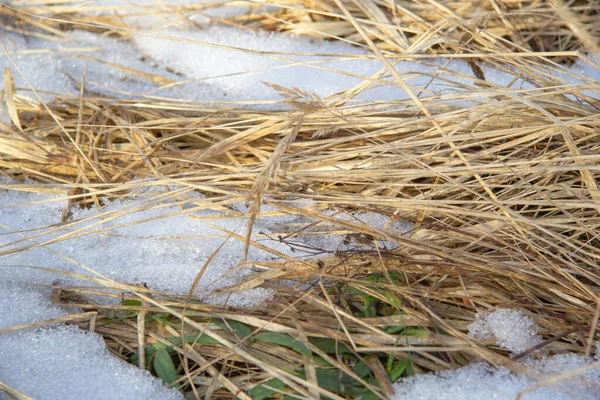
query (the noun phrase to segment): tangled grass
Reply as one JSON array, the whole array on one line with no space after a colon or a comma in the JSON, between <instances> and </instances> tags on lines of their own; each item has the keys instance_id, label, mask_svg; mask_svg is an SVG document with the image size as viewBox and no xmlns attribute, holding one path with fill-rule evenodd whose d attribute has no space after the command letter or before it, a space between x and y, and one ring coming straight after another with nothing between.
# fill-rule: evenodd
<instances>
[{"instance_id":1,"label":"tangled grass","mask_svg":"<svg viewBox=\"0 0 600 400\"><path fill-rule=\"evenodd\" d=\"M277 293L264 307L244 309L203 304L192 296L169 295L102 277L86 278L91 286L53 286L53 301L61 306L85 311L66 319L101 334L114 355L152 371L191 397L256 399L287 396L297 398L389 398L393 393L391 383L399 377L462 366L477 358L516 370L520 368L504 348L472 340L466 332L478 311L499 307L521 309L540 326L544 349L552 353L568 352L589 355L596 340L600 301L599 245L600 197L599 82L587 77L583 86L567 80L574 72L565 66L577 59L590 62L584 53L598 51L599 6L596 2L528 1L457 2L295 1L275 0L269 10L218 21L247 29L263 29L351 43L371 51L370 57L381 59L393 80L374 77L369 81L406 88L409 100L365 104L351 101L365 87L360 85L325 100L295 88L273 87L283 95L281 106L272 110L148 99L124 100L87 94L83 86L80 98L59 98L43 107L18 93L5 70L4 94L13 124L0 132L0 170L17 181L34 180L11 189L64 193L71 207L96 207L102 199L116 199L140 187L175 186L206 195L205 209L245 200L254 204L245 216L252 222L260 217L262 203L274 208L270 215L301 215L308 222L284 228L279 239L292 245L315 225L330 226L318 234L342 234L361 243L355 251L333 252L313 247L311 255L265 263L241 260L243 266L254 266L254 274L232 291L265 286ZM116 16L86 14L94 5L74 6L56 2L21 3L18 7L0 7L0 15L13 30L27 34L41 31L50 36L74 27L128 37L132 29ZM466 59L475 73L473 89L420 98L392 67L394 61L433 58ZM331 209L374 212L415 224L410 234L375 228L319 212ZM485 80L482 65L495 66L529 82L535 90L499 87ZM139 14L187 15L208 5L139 7ZM100 305L91 296L108 296L108 289L131 294L117 305ZM251 222L246 235L232 238L257 246ZM309 199L307 207L290 206L289 199ZM450 101L465 101L469 106L448 106ZM297 285L281 284L292 279Z\"/></svg>"}]
</instances>

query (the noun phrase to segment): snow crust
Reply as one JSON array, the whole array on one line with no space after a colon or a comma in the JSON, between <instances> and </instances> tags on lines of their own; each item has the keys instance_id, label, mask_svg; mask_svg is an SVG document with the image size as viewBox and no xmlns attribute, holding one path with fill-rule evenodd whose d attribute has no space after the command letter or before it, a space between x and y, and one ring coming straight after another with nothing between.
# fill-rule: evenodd
<instances>
[{"instance_id":1,"label":"snow crust","mask_svg":"<svg viewBox=\"0 0 600 400\"><path fill-rule=\"evenodd\" d=\"M49 302L48 297L37 291L34 288L23 285L18 286L14 284L3 282L0 285L0 295L2 299L0 303L0 329L4 329L13 326L26 324L39 321L57 318L67 315L66 312L54 306ZM0 338L4 337L0 334Z\"/></svg>"},{"instance_id":2,"label":"snow crust","mask_svg":"<svg viewBox=\"0 0 600 400\"><path fill-rule=\"evenodd\" d=\"M144 196L140 195L134 200L117 202L108 206L100 213L95 210L75 211L70 226L57 229L66 202L56 196L21 191L0 189L0 251L8 251L54 239L65 239L44 247L28 249L0 257L0 329L65 316L66 312L50 303L48 290L33 285L49 285L58 279L63 284L85 285L90 283L59 275L62 271L94 276L76 264L83 264L112 279L127 283L144 282L154 289L187 294L196 275L211 254L227 238L228 234L185 215L169 215L182 210L173 204L159 204L153 208L144 203ZM149 399L178 399L182 395L175 390L167 390L158 379L111 356L98 335L81 331L77 328L59 325L40 329L30 329L0 334L0 381L36 399ZM236 282L243 273L226 277L227 273L239 264L244 244L231 239L207 270L196 294L209 302L241 306L257 304L270 295L268 290L259 288L240 295L214 294L213 290ZM217 219L208 222L228 231L240 233L245 227L242 219ZM184 207L194 207L194 201L202 200L202 196L187 194L178 204ZM272 255L254 248L249 256L261 260L271 259ZM218 217L221 213L209 211L190 212L196 217ZM44 271L28 267L50 268L54 271Z\"/></svg>"}]
</instances>

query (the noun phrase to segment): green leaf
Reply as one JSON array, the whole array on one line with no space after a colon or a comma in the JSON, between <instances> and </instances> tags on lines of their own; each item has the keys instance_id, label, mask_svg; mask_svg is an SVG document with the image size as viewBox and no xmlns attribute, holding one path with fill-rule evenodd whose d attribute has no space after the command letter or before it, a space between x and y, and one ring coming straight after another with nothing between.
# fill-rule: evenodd
<instances>
[{"instance_id":1,"label":"green leaf","mask_svg":"<svg viewBox=\"0 0 600 400\"><path fill-rule=\"evenodd\" d=\"M274 378L266 382L255 387L248 391L249 396L254 400L263 400L278 392L276 390L272 390L272 388L279 390L284 390L287 386L283 382L278 379Z\"/></svg>"},{"instance_id":2,"label":"green leaf","mask_svg":"<svg viewBox=\"0 0 600 400\"><path fill-rule=\"evenodd\" d=\"M431 336L429 332L423 329L419 328L409 328L407 329L406 329L403 335L406 336L412 336L424 338Z\"/></svg>"},{"instance_id":3,"label":"green leaf","mask_svg":"<svg viewBox=\"0 0 600 400\"><path fill-rule=\"evenodd\" d=\"M400 309L402 305L402 300L393 293L388 291L387 290L384 294L388 303L389 304L393 307Z\"/></svg>"},{"instance_id":4,"label":"green leaf","mask_svg":"<svg viewBox=\"0 0 600 400\"><path fill-rule=\"evenodd\" d=\"M122 305L125 306L132 306L139 307L143 304L142 303L140 300L128 299L123 299L122 301Z\"/></svg>"},{"instance_id":5,"label":"green leaf","mask_svg":"<svg viewBox=\"0 0 600 400\"><path fill-rule=\"evenodd\" d=\"M287 334L274 332L264 332L258 334L254 336L254 340L268 342L273 343L290 348L303 355L308 358L312 356L311 352L300 342Z\"/></svg>"},{"instance_id":6,"label":"green leaf","mask_svg":"<svg viewBox=\"0 0 600 400\"><path fill-rule=\"evenodd\" d=\"M180 330L181 329L180 325L177 324L171 321L171 319L172 315L168 313L152 313L147 317L147 321L157 321L163 325L163 326L168 325L176 329L176 330Z\"/></svg>"},{"instance_id":7,"label":"green leaf","mask_svg":"<svg viewBox=\"0 0 600 400\"><path fill-rule=\"evenodd\" d=\"M156 342L151 346L149 347L155 351L164 349L168 349L170 347L166 345L165 344L160 342Z\"/></svg>"},{"instance_id":8,"label":"green leaf","mask_svg":"<svg viewBox=\"0 0 600 400\"><path fill-rule=\"evenodd\" d=\"M353 287L349 287L348 289L343 291L343 293L350 293L351 295L358 296L362 298L363 298L369 295L367 294L361 290Z\"/></svg>"},{"instance_id":9,"label":"green leaf","mask_svg":"<svg viewBox=\"0 0 600 400\"><path fill-rule=\"evenodd\" d=\"M387 360L386 368L386 372L388 373L389 376L389 372L393 369L395 358L395 357L393 353L389 353Z\"/></svg>"},{"instance_id":10,"label":"green leaf","mask_svg":"<svg viewBox=\"0 0 600 400\"><path fill-rule=\"evenodd\" d=\"M333 339L327 338L309 338L309 342L316 347L327 354L341 354L350 353L350 350L342 343Z\"/></svg>"},{"instance_id":11,"label":"green leaf","mask_svg":"<svg viewBox=\"0 0 600 400\"><path fill-rule=\"evenodd\" d=\"M221 320L215 319L211 322L223 329L232 333L240 340L247 337L252 333L252 329L247 325L237 321L233 320Z\"/></svg>"},{"instance_id":12,"label":"green leaf","mask_svg":"<svg viewBox=\"0 0 600 400\"><path fill-rule=\"evenodd\" d=\"M199 333L195 334L186 334L183 340L181 336L168 338L168 341L174 346L181 346L182 341L189 344L212 345L218 345L220 343L208 335ZM145 354L147 362L149 363L152 356L159 350L165 350L170 354L174 352L173 346L168 346L161 342L157 342L152 345L145 348ZM134 353L130 358L129 362L134 365L138 365L138 353Z\"/></svg>"},{"instance_id":13,"label":"green leaf","mask_svg":"<svg viewBox=\"0 0 600 400\"><path fill-rule=\"evenodd\" d=\"M356 364L352 369L352 370L355 374L361 378L363 378L368 375L372 372L371 368L368 365L361 361Z\"/></svg>"},{"instance_id":14,"label":"green leaf","mask_svg":"<svg viewBox=\"0 0 600 400\"><path fill-rule=\"evenodd\" d=\"M407 327L404 325L400 325L398 326L388 326L383 328L383 330L387 333L391 334L395 334L400 332L402 331Z\"/></svg>"},{"instance_id":15,"label":"green leaf","mask_svg":"<svg viewBox=\"0 0 600 400\"><path fill-rule=\"evenodd\" d=\"M166 384L170 385L179 379L176 369L171 357L166 349L161 349L156 352L154 357L153 366L157 376L161 378Z\"/></svg>"},{"instance_id":16,"label":"green leaf","mask_svg":"<svg viewBox=\"0 0 600 400\"><path fill-rule=\"evenodd\" d=\"M364 316L367 318L377 317L377 308L378 300L375 298L371 296L366 296L364 299Z\"/></svg>"},{"instance_id":17,"label":"green leaf","mask_svg":"<svg viewBox=\"0 0 600 400\"><path fill-rule=\"evenodd\" d=\"M365 281L372 282L379 282L380 279L383 278L383 274L379 272L376 272L364 278Z\"/></svg>"},{"instance_id":18,"label":"green leaf","mask_svg":"<svg viewBox=\"0 0 600 400\"><path fill-rule=\"evenodd\" d=\"M387 371L391 382L395 381L410 367L412 363L410 359L404 359L395 363L389 371Z\"/></svg>"},{"instance_id":19,"label":"green leaf","mask_svg":"<svg viewBox=\"0 0 600 400\"><path fill-rule=\"evenodd\" d=\"M341 390L340 373L338 369L317 369L316 372L318 385L322 388L331 392L336 393L340 393Z\"/></svg>"},{"instance_id":20,"label":"green leaf","mask_svg":"<svg viewBox=\"0 0 600 400\"><path fill-rule=\"evenodd\" d=\"M176 337L172 337L168 339L173 345L178 346L182 345L182 340L189 344L193 344L216 345L220 344L220 342L205 333L199 333L195 334L188 334L184 336L183 340L181 336Z\"/></svg>"},{"instance_id":21,"label":"green leaf","mask_svg":"<svg viewBox=\"0 0 600 400\"><path fill-rule=\"evenodd\" d=\"M341 394L345 394L347 390L349 390L355 382L354 378L342 372L336 368L331 369L316 369L317 381L318 385L322 388L331 392Z\"/></svg>"},{"instance_id":22,"label":"green leaf","mask_svg":"<svg viewBox=\"0 0 600 400\"><path fill-rule=\"evenodd\" d=\"M150 359L157 351L161 349L169 351L172 351L172 349L161 342L157 342L152 345L145 348L145 358L147 363L146 368L150 368ZM139 354L137 352L130 357L130 363L136 365L138 364Z\"/></svg>"},{"instance_id":23,"label":"green leaf","mask_svg":"<svg viewBox=\"0 0 600 400\"><path fill-rule=\"evenodd\" d=\"M359 399L362 400L378 400L381 398L371 391L367 389L360 397Z\"/></svg>"},{"instance_id":24,"label":"green leaf","mask_svg":"<svg viewBox=\"0 0 600 400\"><path fill-rule=\"evenodd\" d=\"M350 397L351 398L358 398L365 392L365 388L364 387L360 387L352 386L345 390L345 395Z\"/></svg>"}]
</instances>

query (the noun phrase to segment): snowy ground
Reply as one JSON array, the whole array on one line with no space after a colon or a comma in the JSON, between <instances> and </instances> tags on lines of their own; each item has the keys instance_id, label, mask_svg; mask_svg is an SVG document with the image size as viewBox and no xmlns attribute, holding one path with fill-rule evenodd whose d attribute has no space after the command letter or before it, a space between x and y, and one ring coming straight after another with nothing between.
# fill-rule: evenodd
<instances>
[{"instance_id":1,"label":"snowy ground","mask_svg":"<svg viewBox=\"0 0 600 400\"><path fill-rule=\"evenodd\" d=\"M393 101L408 97L387 75L380 61L368 57L369 51L344 43L321 42L271 33L255 33L210 23L207 15L222 16L248 11L246 7L229 7L206 12L190 13L189 19L207 26L205 30L191 29L165 14L160 24L140 16L126 17L141 30L128 41L76 30L57 41L23 36L0 29L0 38L4 48L0 57L0 68L12 68L19 94L34 101L50 101L55 95L70 96L79 93L74 84L86 72L86 89L111 96L157 98L270 106L279 99L276 93L260 81L313 91L323 98L341 93L367 80L374 82L357 96L356 100ZM66 203L58 197L4 189L11 183L3 180L0 187L0 329L66 315L49 301L48 292L34 285L48 285L58 279L65 284L82 284L79 280L59 273L75 273L92 276L82 265L116 281L135 284L144 283L159 291L186 293L202 265L231 232L244 233L245 221L236 212L243 211L242 205L234 205L229 209L206 209L202 197L185 188L158 189L132 200L107 205L103 210L76 211L69 225L57 227ZM180 398L178 391L166 389L150 375L110 357L99 336L61 325L0 334L0 380L34 398L121 398L125 399ZM529 374L518 375L480 363L442 374L414 377L396 385L396 399L508 399L542 379L587 365L593 361L570 355L525 361ZM442 70L445 60L431 60L427 65L401 61L395 67L423 98L435 96L435 101L448 101L443 95L475 88L473 74L465 62L454 60ZM270 295L267 289L258 289L232 297L212 292L235 283L245 272L227 275L242 259L243 244L231 239L212 263L196 293L208 301L241 306L258 304ZM524 316L508 310L492 314L482 314L470 332L475 339L495 338L499 345L518 353L538 341L534 325ZM564 383L526 394L522 399L600 399L600 375L596 369ZM287 245L262 239L272 252L251 248L250 258L255 261L269 261L291 252ZM532 87L509 74L485 67L486 80L503 87L509 84L526 89ZM115 5L154 4L150 1L139 2L96 1L81 6L85 12L112 12ZM596 79L599 71L588 64L576 63L570 73L582 74L573 84L585 85L586 79ZM382 226L387 221L376 215L337 216L341 218L358 218L369 225ZM278 219L257 221L262 232L269 233L278 230ZM0 123L11 124L5 102L0 103ZM160 82L133 74L132 70L161 77ZM334 250L343 245L341 237L325 244ZM46 247L35 246L50 240L55 241ZM399 231L411 229L408 225L396 226ZM162 203L156 203L156 196L165 196ZM29 268L44 267L56 272ZM114 64L131 69L115 69ZM568 70L548 72L564 74ZM473 101L486 101L475 96Z\"/></svg>"}]
</instances>

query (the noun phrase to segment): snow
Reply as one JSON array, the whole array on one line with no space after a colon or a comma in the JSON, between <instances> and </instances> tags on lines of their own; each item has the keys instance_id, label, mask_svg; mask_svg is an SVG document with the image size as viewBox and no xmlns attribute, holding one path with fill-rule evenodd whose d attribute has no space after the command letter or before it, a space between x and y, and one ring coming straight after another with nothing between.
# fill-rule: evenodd
<instances>
[{"instance_id":1,"label":"snow","mask_svg":"<svg viewBox=\"0 0 600 400\"><path fill-rule=\"evenodd\" d=\"M92 333L87 333L75 327L69 326L61 326L49 329L31 330L0 335L0 381L35 399L166 399L182 399L181 393L173 389L167 390L159 379L153 378L149 372L140 370L114 357L109 354L101 337ZM0 393L0 398L9 398Z\"/></svg>"},{"instance_id":2,"label":"snow","mask_svg":"<svg viewBox=\"0 0 600 400\"><path fill-rule=\"evenodd\" d=\"M64 38L52 40L0 31L6 49L13 61L4 52L0 53L0 67L12 69L19 95L37 102L22 74L45 102L51 101L55 95L77 96L79 91L77 86L85 72L88 92L124 98L157 98L178 101L188 100L215 103L272 107L280 98L272 88L264 85L264 81L288 87L296 86L325 98L342 93L367 81L371 83L360 90L353 101L379 101L396 102L409 99L408 94L392 79L379 60L367 49L336 41L317 41L280 33L247 30L203 21L201 30L188 21L198 21L210 14L221 17L246 13L250 9L237 3L221 7L221 3L203 2L193 5L180 1L157 2L144 0L121 2L114 0L105 0L76 5L79 13L112 15L119 14L128 21L137 21L140 28L136 31L110 36L78 30L64 33ZM490 101L475 84L473 71L464 60L429 59L429 60L395 62L395 69L422 99L456 105L474 105L480 102ZM509 71L481 65L488 83L517 90L535 89L532 85ZM590 84L585 76L598 77L600 69L581 61L568 70L547 69L546 76L559 76L579 85ZM454 94L459 91L473 94L470 101L452 99ZM9 123L5 105L0 105L0 122ZM261 12L262 6L253 4L253 12Z\"/></svg>"},{"instance_id":3,"label":"snow","mask_svg":"<svg viewBox=\"0 0 600 400\"><path fill-rule=\"evenodd\" d=\"M208 302L236 306L250 306L267 297L270 292L259 288L249 292L229 294L214 292L237 283L253 271L238 268L244 252L244 241L233 238L227 240L231 233L244 237L247 220L239 215L247 211L242 202L217 210L199 193L184 187L157 187L132 192L129 199L107 204L99 211L94 208L87 210L74 209L67 225L58 226L67 203L61 196L13 190L3 191L0 184L0 197L3 205L0 209L0 252L4 252L0 266L5 280L17 284L47 284L58 278L66 285L83 284L79 279L37 270L28 267L44 267L57 271L95 277L93 273L81 268L80 264L109 279L130 284L145 284L153 290L186 295L202 267L224 242L227 242L214 257L202 277L195 294ZM302 252L294 251L274 238L294 224L309 225L310 220L302 216L279 216L262 216L255 223L253 240L271 250L267 251L251 245L247 259L255 263L280 261L282 256L302 257ZM363 212L352 213L327 210L322 212L339 220L363 224L376 228L405 233L412 228L412 224L380 214ZM307 231L316 235L298 237L302 243L309 244L317 241L321 247L332 252L349 249L350 245L343 245L344 234L329 235L340 228L327 222ZM277 211L277 207L263 206L262 213ZM389 248L395 245L391 242L384 242ZM297 206L302 203L292 201L288 203ZM39 246L52 240L50 245Z\"/></svg>"},{"instance_id":4,"label":"snow","mask_svg":"<svg viewBox=\"0 0 600 400\"><path fill-rule=\"evenodd\" d=\"M67 202L59 195L15 190L10 181L4 180L0 188L0 250L3 254L0 266L3 279L0 285L0 329L63 316L68 314L50 303L48 289L37 290L35 285L42 287L58 280L64 285L93 285L73 277L61 276L59 272L96 276L79 265L87 267L107 278L120 282L135 284L145 283L150 289L186 295L197 274L210 257L232 232L244 236L246 220L238 215L247 211L244 203L233 203L230 209L207 209L204 196L184 187L153 187L131 193L130 198L107 204L102 209L74 210L66 225L59 225ZM53 326L42 329L0 334L0 355L6 368L0 367L0 380L33 397L43 394L42 398L81 398L78 389L66 394L69 387L85 388L101 397L98 387L109 385L114 392L109 398L146 398L163 388L146 374L110 357L98 336L70 327ZM234 284L251 271L242 269L231 273L241 262L244 247L241 240L230 239L209 265L198 286L196 295L210 303L244 306L255 306L269 296L270 290L258 288L242 293L218 293L214 291ZM406 224L375 213L355 213L324 211L343 221L362 222L376 228L407 229ZM262 216L256 222L255 230L274 237L290 223L307 223L301 216ZM273 254L251 246L248 258L255 262L281 260L276 254L292 255L288 246L260 235L255 240L272 249ZM290 205L298 207L314 207L313 201L289 201ZM156 398L175 398L177 393L163 392ZM278 211L276 206L264 206L263 213ZM33 375L40 379L34 388L28 383ZM58 366L44 372L44 365ZM52 271L44 271L30 267L48 268ZM132 381L132 387L124 387L127 381ZM327 229L337 229L331 223ZM297 251L293 255L297 257L303 254ZM50 387L56 387L48 397Z\"/></svg>"},{"instance_id":5,"label":"snow","mask_svg":"<svg viewBox=\"0 0 600 400\"><path fill-rule=\"evenodd\" d=\"M24 286L16 286L4 282L0 284L0 295L2 299L0 303L0 329L18 325L26 324L38 321L56 318L67 315L66 312L54 306L49 302L48 298L31 287Z\"/></svg>"},{"instance_id":6,"label":"snow","mask_svg":"<svg viewBox=\"0 0 600 400\"><path fill-rule=\"evenodd\" d=\"M1 259L4 279L20 284L25 283L47 284L51 274L24 267L35 266L95 277L76 264L81 264L112 280L133 284L144 284L155 290L180 294L187 294L194 279L210 257L228 237L230 232L244 236L247 222L242 218L227 218L227 212L203 209L203 196L184 190L158 188L150 192L133 194L136 200L120 201L109 204L99 212L95 210L75 210L69 224L58 229L55 225L59 223L66 203L60 197L34 193L9 191L3 195L4 205L0 210L0 251L9 252ZM241 262L244 245L239 239L230 239L213 259L200 281L196 293L207 302L221 304L227 299L227 304L234 306L251 306L269 295L267 290L259 289L245 293L225 294L218 295L212 291L234 284L251 271L245 268L233 276L226 276ZM249 259L256 262L271 261L278 258L276 254L290 252L287 246L263 236L255 239L273 249L272 253L250 246ZM19 251L33 243L42 243L56 239L52 245ZM62 284L78 285L82 283L75 278L61 277ZM271 233L268 226L258 223L257 229L267 234ZM178 195L177 200L160 200L160 196L169 196ZM189 208L198 207L198 211ZM182 212L180 205L185 206Z\"/></svg>"},{"instance_id":7,"label":"snow","mask_svg":"<svg viewBox=\"0 0 600 400\"><path fill-rule=\"evenodd\" d=\"M469 327L469 335L474 338L480 340L490 340L494 339L498 345L509 350L515 355L523 352L535 346L541 342L536 324L527 316L518 310L504 309L498 309L491 312L482 312L478 313L475 320Z\"/></svg>"},{"instance_id":8,"label":"snow","mask_svg":"<svg viewBox=\"0 0 600 400\"><path fill-rule=\"evenodd\" d=\"M63 285L90 284L73 278L60 276L58 272L72 272L94 277L69 259L89 267L111 279L134 284L144 282L151 288L183 294L187 294L196 275L211 254L229 235L212 227L208 223L231 232L243 233L245 227L243 219L221 219L206 221L189 218L218 217L225 213L208 210L191 211L204 197L173 188L138 193L135 200L116 202L108 205L100 212L92 209L75 211L69 225L56 229L66 203L60 196L13 190L4 190L0 187L0 252L13 253L2 256L0 290L0 329L63 316L67 313L51 304L47 290L37 291L35 285L49 285L59 278ZM107 352L100 337L73 327L55 326L41 329L0 334L0 381L34 398L49 399L103 398L128 399L173 399L182 397L176 390L166 391L160 382L149 374L114 358ZM214 294L213 290L237 282L244 273L224 276L240 263L243 245L239 240L231 239L214 260L201 280L197 294L208 302L241 306L255 305L267 298L270 291L260 288L241 294ZM273 255L253 247L249 255L257 260L270 260ZM19 251L24 246L62 238L51 245ZM177 195L178 203L156 200L157 196L172 194ZM28 267L51 268L55 273L33 269ZM179 204L189 215L170 215L181 211ZM283 252L288 249L275 242ZM35 385L30 384L35 376Z\"/></svg>"},{"instance_id":9,"label":"snow","mask_svg":"<svg viewBox=\"0 0 600 400\"><path fill-rule=\"evenodd\" d=\"M101 337L93 333L85 332L73 326L56 326L39 329L29 329L0 334L0 381L29 396L38 399L75 399L79 398L94 399L147 399L151 397L158 399L180 399L181 395L175 390L167 390L160 381L149 374L115 358L109 354ZM13 282L3 280L0 285L0 329L64 316L68 314L49 302L48 296L25 284L17 285ZM9 398L0 391L0 399Z\"/></svg>"},{"instance_id":10,"label":"snow","mask_svg":"<svg viewBox=\"0 0 600 400\"><path fill-rule=\"evenodd\" d=\"M395 394L391 400L486 400L490 399L501 400L514 400L520 392L544 380L590 364L592 361L580 356L566 354L555 356L538 361L530 361L525 364L528 370L526 374L513 373L505 368L494 368L485 363L474 363L458 369L446 371L435 374L423 374L401 380L395 384ZM521 400L595 400L600 399L600 367L586 373L549 386L545 386L533 391L523 394Z\"/></svg>"},{"instance_id":11,"label":"snow","mask_svg":"<svg viewBox=\"0 0 600 400\"><path fill-rule=\"evenodd\" d=\"M24 40L21 36L7 32L1 34L7 38L6 47L16 66L11 63L7 55L0 55L0 67L14 68L15 82L20 94L36 101L37 97L28 92L29 86L20 75L19 70L37 91L43 91L42 100L49 101L52 93L77 96L80 90L76 87L85 71L87 91L127 98L166 98L175 101L187 100L267 106L272 105L280 99L275 91L261 82L265 81L287 87L296 86L325 98L342 93L367 81L372 83L361 90L354 100L387 101L395 102L409 99L408 95L389 75L379 60L369 51L343 42L315 41L281 33L244 30L240 28L209 24L202 30L159 24L131 33L131 38L104 35L76 30L66 33L63 40L50 40L33 37ZM434 101L465 105L488 100L479 96L472 70L465 61L434 59L427 61L403 61L395 63L395 69L421 98L436 96ZM510 85L517 90L534 88L529 84L509 73L483 66L488 82L504 87ZM451 99L453 92L473 90L472 102L457 102ZM42 64L49 68L37 68Z\"/></svg>"},{"instance_id":12,"label":"snow","mask_svg":"<svg viewBox=\"0 0 600 400\"><path fill-rule=\"evenodd\" d=\"M382 214L370 212L351 212L343 210L326 210L320 213L325 216L333 218L340 223L321 222L302 231L305 236L301 236L301 241L317 250L335 253L345 251L366 249L375 242L381 248L391 249L396 247L397 243L386 240L379 240L373 241L369 236L353 235L347 235L343 226L343 222L349 222L353 224L363 225L378 230L384 230L391 233L406 235L411 231L414 225L411 222L387 216Z\"/></svg>"}]
</instances>

